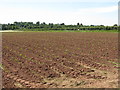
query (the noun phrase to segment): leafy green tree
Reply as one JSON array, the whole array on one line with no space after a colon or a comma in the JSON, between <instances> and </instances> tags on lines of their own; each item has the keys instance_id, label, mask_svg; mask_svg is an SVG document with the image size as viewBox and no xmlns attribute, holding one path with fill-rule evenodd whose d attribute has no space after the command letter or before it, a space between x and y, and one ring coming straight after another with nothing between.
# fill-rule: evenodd
<instances>
[{"instance_id":1,"label":"leafy green tree","mask_svg":"<svg viewBox=\"0 0 120 90\"><path fill-rule=\"evenodd\" d=\"M119 26L116 24L112 25L115 26Z\"/></svg>"},{"instance_id":2,"label":"leafy green tree","mask_svg":"<svg viewBox=\"0 0 120 90\"><path fill-rule=\"evenodd\" d=\"M81 24L77 23L77 27L78 26Z\"/></svg>"},{"instance_id":3,"label":"leafy green tree","mask_svg":"<svg viewBox=\"0 0 120 90\"><path fill-rule=\"evenodd\" d=\"M81 26L83 26L82 22L80 25Z\"/></svg>"},{"instance_id":4,"label":"leafy green tree","mask_svg":"<svg viewBox=\"0 0 120 90\"><path fill-rule=\"evenodd\" d=\"M59 24L62 25L66 25L63 23Z\"/></svg>"},{"instance_id":5,"label":"leafy green tree","mask_svg":"<svg viewBox=\"0 0 120 90\"><path fill-rule=\"evenodd\" d=\"M40 23L39 21L35 23L37 24L35 25L38 25L39 27Z\"/></svg>"}]
</instances>

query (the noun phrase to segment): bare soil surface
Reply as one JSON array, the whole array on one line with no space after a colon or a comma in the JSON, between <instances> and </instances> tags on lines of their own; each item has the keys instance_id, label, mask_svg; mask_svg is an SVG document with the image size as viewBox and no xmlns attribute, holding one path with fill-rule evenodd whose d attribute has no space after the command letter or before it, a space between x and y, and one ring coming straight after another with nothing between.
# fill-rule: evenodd
<instances>
[{"instance_id":1,"label":"bare soil surface","mask_svg":"<svg viewBox=\"0 0 120 90\"><path fill-rule=\"evenodd\" d=\"M16 32L12 33L3 33L2 36L3 40L2 41L2 49L3 47L2 56L2 60L3 66L2 64L3 74L3 87L6 88L118 88L118 67L119 69L118 62L118 33L111 33L95 32L97 33L89 32L25 32L17 33L19 32Z\"/></svg>"}]
</instances>

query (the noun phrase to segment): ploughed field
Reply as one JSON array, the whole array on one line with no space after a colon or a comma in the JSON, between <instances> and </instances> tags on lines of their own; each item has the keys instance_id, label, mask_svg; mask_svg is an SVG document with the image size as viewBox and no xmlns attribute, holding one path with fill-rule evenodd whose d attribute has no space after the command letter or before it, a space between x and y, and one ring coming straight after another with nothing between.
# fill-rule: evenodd
<instances>
[{"instance_id":1,"label":"ploughed field","mask_svg":"<svg viewBox=\"0 0 120 90\"><path fill-rule=\"evenodd\" d=\"M17 33L3 33L2 36L2 46L3 50L2 54L3 72L3 87L6 88L110 88L108 87L113 88L118 87L118 71L117 73L118 65L118 33L114 33L82 32L19 32L21 33L15 32Z\"/></svg>"}]
</instances>

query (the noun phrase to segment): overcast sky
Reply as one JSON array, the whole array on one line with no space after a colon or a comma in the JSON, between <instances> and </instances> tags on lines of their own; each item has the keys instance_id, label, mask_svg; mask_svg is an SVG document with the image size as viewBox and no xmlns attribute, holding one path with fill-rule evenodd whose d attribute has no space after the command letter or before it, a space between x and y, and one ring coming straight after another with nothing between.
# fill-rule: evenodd
<instances>
[{"instance_id":1,"label":"overcast sky","mask_svg":"<svg viewBox=\"0 0 120 90\"><path fill-rule=\"evenodd\" d=\"M73 24L82 23L85 25L106 25L110 25L117 24L118 22L118 1L120 0L0 0L0 12L1 10L0 17L0 23L12 23L15 21L26 21L34 22L34 23L38 21L42 22L51 23L58 23Z\"/></svg>"}]
</instances>

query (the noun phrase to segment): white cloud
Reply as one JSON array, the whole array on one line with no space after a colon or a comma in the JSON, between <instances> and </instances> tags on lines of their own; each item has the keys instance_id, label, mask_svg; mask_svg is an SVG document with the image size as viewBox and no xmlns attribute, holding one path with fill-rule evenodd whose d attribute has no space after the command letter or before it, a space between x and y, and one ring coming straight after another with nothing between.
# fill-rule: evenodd
<instances>
[{"instance_id":1,"label":"white cloud","mask_svg":"<svg viewBox=\"0 0 120 90\"><path fill-rule=\"evenodd\" d=\"M117 23L117 18L115 17L109 17L109 13L107 17L105 16L104 15L105 11L107 14L108 12L111 13L117 9L117 7L116 6L112 6L110 7L95 8L91 8L87 9L89 8L82 9L78 11L73 11L75 12L71 11L66 12L58 11L52 11L41 9L41 10L29 8L0 8L0 10L2 13L0 15L0 21L1 21L0 23L10 23L8 22L13 23L15 21L30 21L35 22L37 21L49 23L59 23L72 24L76 24L78 22L82 23L86 25L90 25L93 24L97 25L101 24L108 25L112 25L116 23ZM100 14L98 13L102 13L102 15Z\"/></svg>"},{"instance_id":2,"label":"white cloud","mask_svg":"<svg viewBox=\"0 0 120 90\"><path fill-rule=\"evenodd\" d=\"M116 11L118 10L118 6L112 6L110 7L105 7L93 8L85 8L78 10L81 12L94 13L106 13Z\"/></svg>"}]
</instances>

